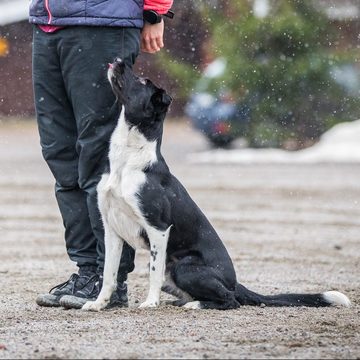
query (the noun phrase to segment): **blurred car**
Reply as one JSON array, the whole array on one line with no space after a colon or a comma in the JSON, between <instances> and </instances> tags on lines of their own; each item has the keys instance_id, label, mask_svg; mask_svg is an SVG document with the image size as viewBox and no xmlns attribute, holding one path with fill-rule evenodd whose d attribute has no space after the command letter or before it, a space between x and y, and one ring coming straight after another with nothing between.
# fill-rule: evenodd
<instances>
[{"instance_id":1,"label":"blurred car","mask_svg":"<svg viewBox=\"0 0 360 360\"><path fill-rule=\"evenodd\" d=\"M347 63L349 64L344 64L331 67L331 72L330 74L336 83L343 87L349 95L353 96L358 97L360 93L360 69L358 65L351 63Z\"/></svg>"},{"instance_id":2,"label":"blurred car","mask_svg":"<svg viewBox=\"0 0 360 360\"><path fill-rule=\"evenodd\" d=\"M227 147L235 139L243 135L247 128L250 118L250 108L243 102L237 102L231 96L225 86L219 86L214 90L210 89L216 79L220 77L224 72L226 67L226 60L222 58L218 58L208 65L200 79L196 85L195 90L190 96L185 108L185 113L190 119L194 127L205 135L213 146L218 147Z\"/></svg>"}]
</instances>

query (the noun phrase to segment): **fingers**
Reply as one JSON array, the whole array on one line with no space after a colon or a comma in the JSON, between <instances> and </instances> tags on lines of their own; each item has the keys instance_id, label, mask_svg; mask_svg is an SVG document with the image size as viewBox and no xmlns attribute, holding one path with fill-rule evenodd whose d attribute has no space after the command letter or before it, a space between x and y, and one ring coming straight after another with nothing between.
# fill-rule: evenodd
<instances>
[{"instance_id":1,"label":"fingers","mask_svg":"<svg viewBox=\"0 0 360 360\"><path fill-rule=\"evenodd\" d=\"M158 47L161 48L165 47L164 46L163 39L163 35L160 36L156 39Z\"/></svg>"},{"instance_id":2,"label":"fingers","mask_svg":"<svg viewBox=\"0 0 360 360\"><path fill-rule=\"evenodd\" d=\"M142 51L150 53L154 53L161 50L160 49L164 46L162 37L153 38L149 37L142 37L141 48Z\"/></svg>"},{"instance_id":3,"label":"fingers","mask_svg":"<svg viewBox=\"0 0 360 360\"><path fill-rule=\"evenodd\" d=\"M141 50L144 52L150 53L154 53L159 51L164 47L163 38L164 26L162 21L161 23L152 25L150 24L145 23L142 31L141 38Z\"/></svg>"},{"instance_id":4,"label":"fingers","mask_svg":"<svg viewBox=\"0 0 360 360\"><path fill-rule=\"evenodd\" d=\"M145 52L152 53L154 53L160 51L163 46L164 46L162 40L163 39L157 38L153 39L149 38L144 38L143 40L142 38L141 50Z\"/></svg>"}]
</instances>

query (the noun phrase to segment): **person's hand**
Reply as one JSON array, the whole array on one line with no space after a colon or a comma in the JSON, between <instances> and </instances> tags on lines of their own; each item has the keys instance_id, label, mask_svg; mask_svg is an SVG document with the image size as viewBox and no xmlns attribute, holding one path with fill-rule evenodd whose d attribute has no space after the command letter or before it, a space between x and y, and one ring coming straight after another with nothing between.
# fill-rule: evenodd
<instances>
[{"instance_id":1,"label":"person's hand","mask_svg":"<svg viewBox=\"0 0 360 360\"><path fill-rule=\"evenodd\" d=\"M164 45L163 41L164 27L164 22L163 19L160 23L154 24L150 24L146 22L144 24L141 35L141 49L143 52L152 53L158 52Z\"/></svg>"}]
</instances>

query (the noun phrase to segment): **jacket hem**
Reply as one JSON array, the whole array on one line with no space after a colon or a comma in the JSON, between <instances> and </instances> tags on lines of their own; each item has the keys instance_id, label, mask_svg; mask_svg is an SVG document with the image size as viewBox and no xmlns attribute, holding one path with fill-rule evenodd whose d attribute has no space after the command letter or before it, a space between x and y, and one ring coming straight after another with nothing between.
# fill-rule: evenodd
<instances>
[{"instance_id":1,"label":"jacket hem","mask_svg":"<svg viewBox=\"0 0 360 360\"><path fill-rule=\"evenodd\" d=\"M48 23L48 17L46 16L41 17L37 16L29 16L29 22L33 24L40 25L66 26L99 26L122 27L128 27L143 28L143 19L126 18L122 19L113 18L95 17L80 17L52 18L51 24Z\"/></svg>"}]
</instances>

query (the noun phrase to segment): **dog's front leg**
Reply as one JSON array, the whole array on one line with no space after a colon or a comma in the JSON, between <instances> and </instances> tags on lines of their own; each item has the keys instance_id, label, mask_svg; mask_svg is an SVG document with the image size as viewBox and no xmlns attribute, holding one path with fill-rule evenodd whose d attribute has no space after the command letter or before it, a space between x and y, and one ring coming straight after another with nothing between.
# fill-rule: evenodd
<instances>
[{"instance_id":1,"label":"dog's front leg","mask_svg":"<svg viewBox=\"0 0 360 360\"><path fill-rule=\"evenodd\" d=\"M108 225L104 223L105 237L105 259L103 279L103 284L99 295L96 301L89 301L83 305L82 309L85 310L95 311L99 311L107 306L110 300L111 296L116 289L117 285L117 276L124 242Z\"/></svg>"},{"instance_id":2,"label":"dog's front leg","mask_svg":"<svg viewBox=\"0 0 360 360\"><path fill-rule=\"evenodd\" d=\"M168 239L169 237L171 226L165 231L160 231L154 228L147 229L147 234L149 238L150 244L150 282L148 295L146 301L141 304L140 308L152 307L156 307L159 305L161 288L164 282L165 278L166 256Z\"/></svg>"}]
</instances>

